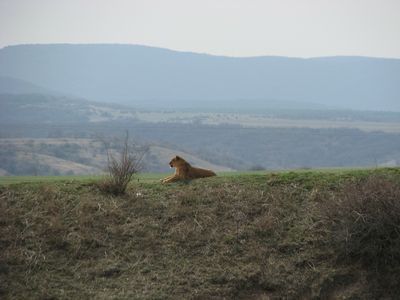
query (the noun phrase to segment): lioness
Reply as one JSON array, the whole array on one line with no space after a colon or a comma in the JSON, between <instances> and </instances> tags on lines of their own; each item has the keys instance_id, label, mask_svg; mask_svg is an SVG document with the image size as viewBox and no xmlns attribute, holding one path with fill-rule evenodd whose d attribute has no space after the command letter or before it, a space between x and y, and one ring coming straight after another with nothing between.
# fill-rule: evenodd
<instances>
[{"instance_id":1,"label":"lioness","mask_svg":"<svg viewBox=\"0 0 400 300\"><path fill-rule=\"evenodd\" d=\"M188 180L207 177L216 176L216 175L213 171L199 168L192 167L191 165L182 158L176 155L170 162L169 164L171 168L176 168L174 174L165 178L161 180L161 183L168 183L175 182L181 180Z\"/></svg>"}]
</instances>

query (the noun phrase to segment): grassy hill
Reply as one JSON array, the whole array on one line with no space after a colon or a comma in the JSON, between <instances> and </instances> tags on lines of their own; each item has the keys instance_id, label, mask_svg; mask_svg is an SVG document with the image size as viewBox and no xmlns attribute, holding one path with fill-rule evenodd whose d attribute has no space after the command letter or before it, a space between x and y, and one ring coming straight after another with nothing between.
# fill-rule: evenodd
<instances>
[{"instance_id":1,"label":"grassy hill","mask_svg":"<svg viewBox=\"0 0 400 300\"><path fill-rule=\"evenodd\" d=\"M238 174L169 185L161 185L154 174L132 182L126 195L118 197L101 194L92 177L82 181L63 178L55 181L5 184L0 185L0 298L21 299L257 299L395 299L400 292L400 169L395 168L368 170L308 171L273 173Z\"/></svg>"}]
</instances>

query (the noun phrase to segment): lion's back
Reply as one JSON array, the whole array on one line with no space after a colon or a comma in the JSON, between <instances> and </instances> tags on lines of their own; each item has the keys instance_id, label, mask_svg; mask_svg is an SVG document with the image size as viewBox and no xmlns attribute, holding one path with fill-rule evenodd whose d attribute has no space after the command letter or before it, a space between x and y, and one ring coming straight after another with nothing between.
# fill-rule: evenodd
<instances>
[{"instance_id":1,"label":"lion's back","mask_svg":"<svg viewBox=\"0 0 400 300\"><path fill-rule=\"evenodd\" d=\"M187 174L189 178L202 178L207 177L216 176L216 175L213 171L205 169L193 167L190 167L188 170Z\"/></svg>"}]
</instances>

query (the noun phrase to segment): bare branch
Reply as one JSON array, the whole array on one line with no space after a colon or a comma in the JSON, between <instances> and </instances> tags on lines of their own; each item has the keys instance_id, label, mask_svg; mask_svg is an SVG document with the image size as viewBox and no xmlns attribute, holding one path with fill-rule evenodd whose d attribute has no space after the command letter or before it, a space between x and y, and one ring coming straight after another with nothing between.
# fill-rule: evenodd
<instances>
[{"instance_id":1,"label":"bare branch","mask_svg":"<svg viewBox=\"0 0 400 300\"><path fill-rule=\"evenodd\" d=\"M125 193L125 192L130 181L132 180L133 176L139 172L143 166L142 163L145 155L148 149L143 148L139 148L129 142L129 134L127 131L124 139L123 146L121 150L118 158L114 155L110 149L107 149L107 166L108 176L101 184L101 190L116 195Z\"/></svg>"}]
</instances>

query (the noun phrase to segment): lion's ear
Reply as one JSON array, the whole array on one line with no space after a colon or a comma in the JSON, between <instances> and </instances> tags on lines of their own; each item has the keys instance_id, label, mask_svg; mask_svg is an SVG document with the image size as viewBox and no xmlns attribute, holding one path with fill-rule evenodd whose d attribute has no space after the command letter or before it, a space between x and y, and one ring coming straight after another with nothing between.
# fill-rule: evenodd
<instances>
[{"instance_id":1,"label":"lion's ear","mask_svg":"<svg viewBox=\"0 0 400 300\"><path fill-rule=\"evenodd\" d=\"M176 156L176 159L179 160L182 158L180 156Z\"/></svg>"}]
</instances>

